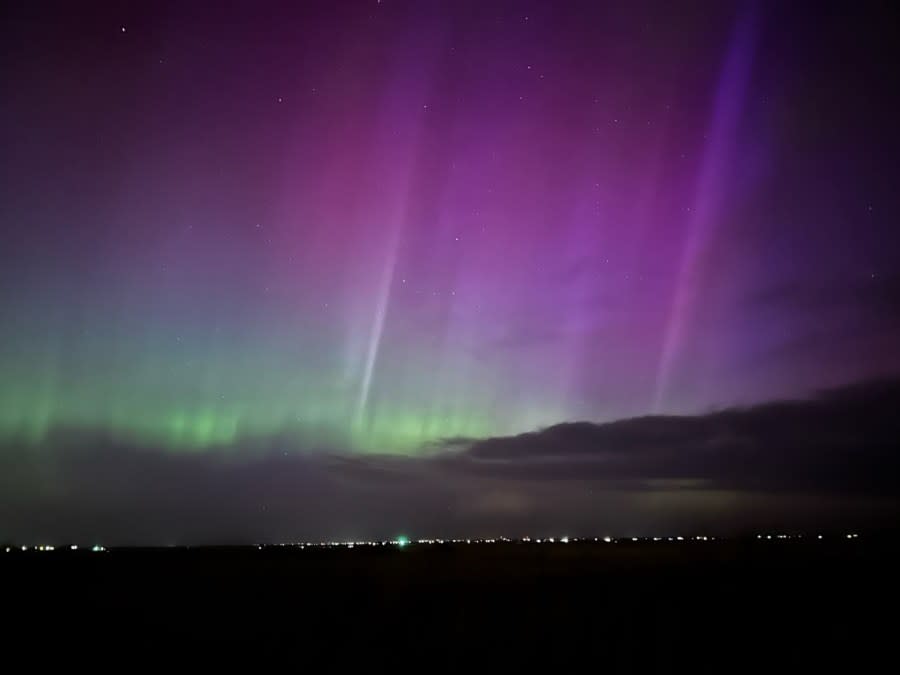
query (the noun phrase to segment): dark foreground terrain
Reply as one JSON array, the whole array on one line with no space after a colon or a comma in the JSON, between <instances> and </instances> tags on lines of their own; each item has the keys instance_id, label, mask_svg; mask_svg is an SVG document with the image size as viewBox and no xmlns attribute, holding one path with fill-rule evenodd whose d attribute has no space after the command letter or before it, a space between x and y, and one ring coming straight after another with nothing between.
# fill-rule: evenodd
<instances>
[{"instance_id":1,"label":"dark foreground terrain","mask_svg":"<svg viewBox=\"0 0 900 675\"><path fill-rule=\"evenodd\" d=\"M716 672L800 669L827 666L867 672L892 653L897 623L897 551L889 538L832 539L825 540L531 544L521 543L423 545L341 548L286 548L113 549L108 551L0 552L7 653L34 643L60 650L72 647L101 654L176 653L185 647L221 657L240 652L310 663L323 657L349 663L360 658L410 664L423 657L443 670L474 656L512 663L573 662L586 657L591 670Z\"/></svg>"}]
</instances>

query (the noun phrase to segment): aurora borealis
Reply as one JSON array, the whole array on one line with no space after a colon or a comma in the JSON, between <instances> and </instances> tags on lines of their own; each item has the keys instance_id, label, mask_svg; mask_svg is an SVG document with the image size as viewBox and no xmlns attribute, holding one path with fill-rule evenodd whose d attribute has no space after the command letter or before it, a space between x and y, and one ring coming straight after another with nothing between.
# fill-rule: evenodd
<instances>
[{"instance_id":1,"label":"aurora borealis","mask_svg":"<svg viewBox=\"0 0 900 675\"><path fill-rule=\"evenodd\" d=\"M782 3L654 3L417 2L373 1L276 5L265 11L250 3L212 10L201 3L18 7L3 26L8 92L2 107L4 172L0 234L0 446L25 453L64 448L80 437L157 454L249 459L270 454L428 457L466 441L521 434L568 422L602 423L649 414L687 414L808 396L820 390L898 373L898 293L896 76L885 70L896 51L892 29L871 12L807 11Z\"/></svg>"}]
</instances>

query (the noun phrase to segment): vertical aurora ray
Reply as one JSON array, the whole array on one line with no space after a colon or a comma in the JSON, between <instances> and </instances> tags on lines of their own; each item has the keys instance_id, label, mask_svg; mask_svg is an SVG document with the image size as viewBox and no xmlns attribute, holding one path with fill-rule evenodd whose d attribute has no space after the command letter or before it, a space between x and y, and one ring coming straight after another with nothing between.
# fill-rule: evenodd
<instances>
[{"instance_id":1,"label":"vertical aurora ray","mask_svg":"<svg viewBox=\"0 0 900 675\"><path fill-rule=\"evenodd\" d=\"M372 382L373 374L381 343L390 302L390 296L394 278L399 237L397 225L392 225L392 230L387 247L388 251L376 301L374 314L364 362L364 367L360 385L355 417L355 423L358 427L363 425Z\"/></svg>"},{"instance_id":2,"label":"vertical aurora ray","mask_svg":"<svg viewBox=\"0 0 900 675\"><path fill-rule=\"evenodd\" d=\"M712 231L721 217L722 192L728 188L723 178L733 160L734 141L739 125L751 73L756 39L756 16L749 10L738 17L717 88L709 134L706 145L685 241L674 281L674 294L664 331L652 407L653 412L664 412L668 399L670 382L693 299L697 295L698 266L702 264Z\"/></svg>"}]
</instances>

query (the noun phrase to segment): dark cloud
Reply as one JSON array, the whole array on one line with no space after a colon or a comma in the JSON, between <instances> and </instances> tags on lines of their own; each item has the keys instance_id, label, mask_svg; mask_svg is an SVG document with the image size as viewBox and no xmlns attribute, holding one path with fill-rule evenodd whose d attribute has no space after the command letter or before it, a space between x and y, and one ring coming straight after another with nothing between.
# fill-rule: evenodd
<instances>
[{"instance_id":1,"label":"dark cloud","mask_svg":"<svg viewBox=\"0 0 900 675\"><path fill-rule=\"evenodd\" d=\"M567 423L516 436L473 441L467 446L457 439L450 445L457 450L451 458L443 458L451 467L499 476L541 479L584 479L589 477L622 487L646 489L649 481L665 480L717 489L770 492L841 493L876 495L900 495L896 480L900 466L900 381L880 380L829 391L808 400L774 402L744 409L729 409L698 416L648 416L600 424L585 422Z\"/></svg>"}]
</instances>

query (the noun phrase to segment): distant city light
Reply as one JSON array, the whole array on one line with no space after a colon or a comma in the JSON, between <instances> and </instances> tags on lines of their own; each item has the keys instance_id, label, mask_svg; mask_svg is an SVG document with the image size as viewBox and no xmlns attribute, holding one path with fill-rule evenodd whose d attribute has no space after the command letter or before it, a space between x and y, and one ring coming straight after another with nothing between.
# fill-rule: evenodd
<instances>
[{"instance_id":1,"label":"distant city light","mask_svg":"<svg viewBox=\"0 0 900 675\"><path fill-rule=\"evenodd\" d=\"M397 537L395 541L396 545L402 548L409 544L409 540L408 537L402 535Z\"/></svg>"}]
</instances>

